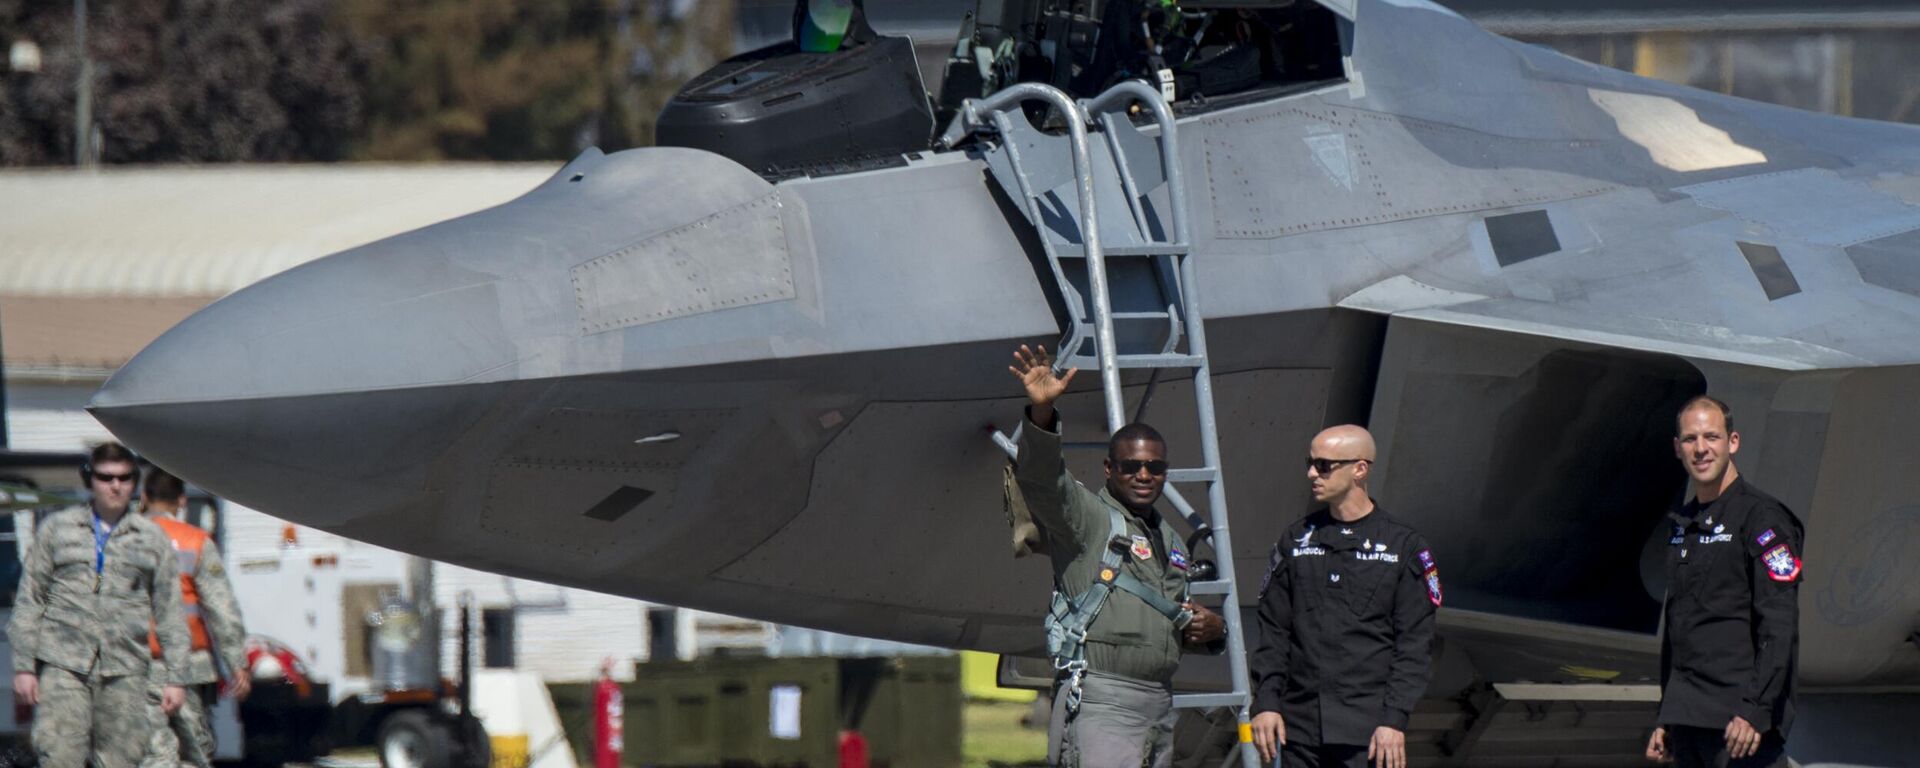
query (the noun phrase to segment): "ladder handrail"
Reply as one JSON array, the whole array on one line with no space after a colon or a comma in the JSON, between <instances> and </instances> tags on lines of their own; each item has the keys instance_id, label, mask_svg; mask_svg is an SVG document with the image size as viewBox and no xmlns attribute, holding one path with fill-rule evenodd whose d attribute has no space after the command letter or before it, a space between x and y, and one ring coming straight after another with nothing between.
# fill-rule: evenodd
<instances>
[{"instance_id":1,"label":"ladder handrail","mask_svg":"<svg viewBox=\"0 0 1920 768\"><path fill-rule=\"evenodd\" d=\"M1226 586L1224 601L1228 661L1234 693L1242 696L1237 715L1243 728L1249 719L1253 693L1245 642L1245 628L1240 625L1238 580L1235 576L1224 482L1224 469L1219 452L1217 416L1212 406L1211 366L1197 294L1192 257L1179 259L1179 293L1188 339L1188 353L1201 361L1193 373L1194 396L1199 405L1197 417L1204 466L1215 468L1214 478L1207 483L1212 531L1209 536L1216 553L1227 553L1227 562L1220 563ZM1090 115L1111 102L1118 106L1129 98L1150 107L1161 132L1158 144L1169 194L1174 244L1184 247L1190 245L1182 172L1178 156L1177 125L1172 112L1159 93L1141 81L1126 80L1084 104ZM1242 764L1250 768L1256 763L1251 744L1238 744Z\"/></svg>"},{"instance_id":2,"label":"ladder handrail","mask_svg":"<svg viewBox=\"0 0 1920 768\"><path fill-rule=\"evenodd\" d=\"M965 123L969 132L981 124L983 114L998 114L1016 110L1023 102L1035 100L1052 104L1067 122L1075 177L1075 190L1081 215L1081 241L1085 254L1096 326L1094 335L1110 434L1126 424L1117 361L1118 350L1114 335L1111 302L1103 254L1100 249L1093 175L1087 140L1084 113L1066 93L1054 87L1037 83L1017 83L984 98L964 102L961 117L948 132L950 136ZM1030 202L1033 190L1023 190Z\"/></svg>"},{"instance_id":3,"label":"ladder handrail","mask_svg":"<svg viewBox=\"0 0 1920 768\"><path fill-rule=\"evenodd\" d=\"M1117 84L1095 97L1082 103L1088 115L1104 114L1112 107L1124 107L1129 101L1148 105L1161 132L1162 140L1159 144L1163 169L1169 189L1184 189L1181 185L1183 180L1177 154L1177 122L1171 110L1158 91L1139 80L1130 79ZM1190 243L1185 200L1182 194L1170 193L1172 229L1172 245L1185 246Z\"/></svg>"}]
</instances>

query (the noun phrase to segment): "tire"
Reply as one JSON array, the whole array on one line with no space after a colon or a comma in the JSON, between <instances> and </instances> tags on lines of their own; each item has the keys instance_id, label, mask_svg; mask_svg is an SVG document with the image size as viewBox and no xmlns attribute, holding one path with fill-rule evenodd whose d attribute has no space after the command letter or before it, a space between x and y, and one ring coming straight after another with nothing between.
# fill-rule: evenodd
<instances>
[{"instance_id":1,"label":"tire","mask_svg":"<svg viewBox=\"0 0 1920 768\"><path fill-rule=\"evenodd\" d=\"M375 742L382 768L452 768L454 747L451 731L422 709L407 709L390 714L381 724Z\"/></svg>"},{"instance_id":2,"label":"tire","mask_svg":"<svg viewBox=\"0 0 1920 768\"><path fill-rule=\"evenodd\" d=\"M452 719L449 724L451 730L458 735L458 742L460 746L460 768L489 768L492 760L491 744L490 739L479 719L470 715L463 718L457 717Z\"/></svg>"},{"instance_id":3,"label":"tire","mask_svg":"<svg viewBox=\"0 0 1920 768\"><path fill-rule=\"evenodd\" d=\"M5 745L0 751L0 765L4 765L10 768L35 768L38 764L37 752L32 748L26 737L22 736L19 740Z\"/></svg>"}]
</instances>

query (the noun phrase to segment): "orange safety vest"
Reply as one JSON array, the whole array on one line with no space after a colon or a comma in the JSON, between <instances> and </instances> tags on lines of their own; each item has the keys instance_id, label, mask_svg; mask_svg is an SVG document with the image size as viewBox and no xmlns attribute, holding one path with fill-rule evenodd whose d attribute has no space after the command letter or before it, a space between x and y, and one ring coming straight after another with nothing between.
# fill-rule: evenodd
<instances>
[{"instance_id":1,"label":"orange safety vest","mask_svg":"<svg viewBox=\"0 0 1920 768\"><path fill-rule=\"evenodd\" d=\"M210 649L210 640L205 625L193 575L196 571L205 545L210 539L209 534L196 526L168 517L153 514L148 520L158 525L169 537L177 558L185 613L192 640L192 649L198 651ZM150 630L150 644L153 658L162 658L162 650L156 634Z\"/></svg>"}]
</instances>

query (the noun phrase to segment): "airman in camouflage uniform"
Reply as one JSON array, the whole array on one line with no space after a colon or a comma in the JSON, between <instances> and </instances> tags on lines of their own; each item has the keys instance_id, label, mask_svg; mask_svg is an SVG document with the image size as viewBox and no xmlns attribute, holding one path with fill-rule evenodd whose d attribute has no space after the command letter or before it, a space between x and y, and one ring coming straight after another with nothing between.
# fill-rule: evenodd
<instances>
[{"instance_id":1,"label":"airman in camouflage uniform","mask_svg":"<svg viewBox=\"0 0 1920 768\"><path fill-rule=\"evenodd\" d=\"M187 701L170 717L159 711L165 682L165 665L155 661L149 694L154 721L171 726L156 728L142 768L170 768L179 764L210 768L217 741L208 714L218 694L218 682L225 677L231 697L242 701L250 691L250 675L247 670L241 612L224 569L217 545L208 533L177 518L186 508L185 484L178 478L156 467L147 478L141 511L169 536L179 568L191 642Z\"/></svg>"},{"instance_id":2,"label":"airman in camouflage uniform","mask_svg":"<svg viewBox=\"0 0 1920 768\"><path fill-rule=\"evenodd\" d=\"M155 724L149 712L146 691L152 660L148 632L157 628L168 678L164 696L165 711L177 710L184 697L189 642L174 559L165 535L151 521L127 513L137 475L131 452L113 442L95 449L87 474L93 502L54 513L37 527L26 560L8 633L13 649L16 701L37 705L31 734L40 765L46 768L84 768L90 761L100 768L134 768L145 752Z\"/></svg>"}]
</instances>

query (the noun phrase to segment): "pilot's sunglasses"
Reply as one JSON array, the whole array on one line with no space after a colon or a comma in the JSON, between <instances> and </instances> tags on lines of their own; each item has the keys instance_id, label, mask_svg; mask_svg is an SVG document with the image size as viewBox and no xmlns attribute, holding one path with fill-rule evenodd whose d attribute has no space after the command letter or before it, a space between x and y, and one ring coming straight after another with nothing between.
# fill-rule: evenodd
<instances>
[{"instance_id":1,"label":"pilot's sunglasses","mask_svg":"<svg viewBox=\"0 0 1920 768\"><path fill-rule=\"evenodd\" d=\"M1326 459L1309 457L1306 461L1308 467L1322 475L1326 475L1343 466L1348 464L1365 461L1365 459Z\"/></svg>"},{"instance_id":2,"label":"pilot's sunglasses","mask_svg":"<svg viewBox=\"0 0 1920 768\"><path fill-rule=\"evenodd\" d=\"M1136 475L1143 467L1153 476L1165 476L1169 465L1166 460L1136 460L1128 459L1118 461L1118 466L1122 475Z\"/></svg>"},{"instance_id":3,"label":"pilot's sunglasses","mask_svg":"<svg viewBox=\"0 0 1920 768\"><path fill-rule=\"evenodd\" d=\"M115 474L97 473L91 474L94 479L107 484L118 482L131 483L135 481L136 477L134 473Z\"/></svg>"}]
</instances>

